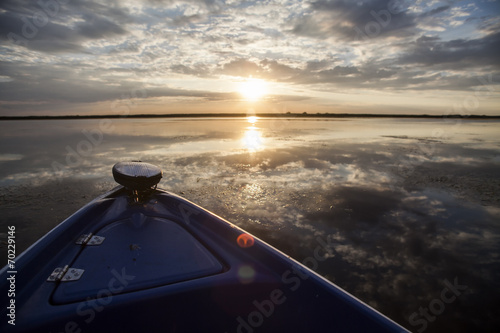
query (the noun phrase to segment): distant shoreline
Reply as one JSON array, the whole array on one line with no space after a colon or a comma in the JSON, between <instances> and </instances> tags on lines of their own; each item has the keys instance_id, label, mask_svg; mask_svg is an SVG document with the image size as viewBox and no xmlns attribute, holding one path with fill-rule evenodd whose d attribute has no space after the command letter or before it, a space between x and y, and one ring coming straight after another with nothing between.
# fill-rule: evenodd
<instances>
[{"instance_id":1,"label":"distant shoreline","mask_svg":"<svg viewBox=\"0 0 500 333\"><path fill-rule=\"evenodd\" d=\"M0 121L13 120L58 120L99 119L154 118L245 118L250 115L244 113L197 113L195 114L148 114L118 115L72 115L50 116L0 116ZM318 113L314 114L302 113L282 113L278 114L272 113L258 113L254 116L262 118L409 118L432 119L448 118L457 119L481 119L485 120L494 119L500 119L500 115L457 115L459 114L443 115L413 114L408 115L404 114L348 114Z\"/></svg>"}]
</instances>

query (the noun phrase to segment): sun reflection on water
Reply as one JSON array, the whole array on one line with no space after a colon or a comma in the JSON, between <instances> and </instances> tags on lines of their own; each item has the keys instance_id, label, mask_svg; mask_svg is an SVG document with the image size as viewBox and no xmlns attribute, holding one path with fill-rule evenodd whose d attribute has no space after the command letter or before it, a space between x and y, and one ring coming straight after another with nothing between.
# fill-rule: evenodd
<instances>
[{"instance_id":1,"label":"sun reflection on water","mask_svg":"<svg viewBox=\"0 0 500 333\"><path fill-rule=\"evenodd\" d=\"M250 151L255 151L260 150L264 148L264 140L262 136L261 130L256 126L257 120L258 122L258 117L254 116L248 116L247 121L252 125L249 127L247 127L242 139L242 143L244 147Z\"/></svg>"},{"instance_id":2,"label":"sun reflection on water","mask_svg":"<svg viewBox=\"0 0 500 333\"><path fill-rule=\"evenodd\" d=\"M258 120L258 117L256 116L248 116L247 118L247 122L252 123L250 124L255 125Z\"/></svg>"},{"instance_id":3,"label":"sun reflection on water","mask_svg":"<svg viewBox=\"0 0 500 333\"><path fill-rule=\"evenodd\" d=\"M251 151L255 151L259 150L263 148L263 140L261 134L259 130L253 127L249 127L246 131L242 139L243 144L245 148Z\"/></svg>"}]
</instances>

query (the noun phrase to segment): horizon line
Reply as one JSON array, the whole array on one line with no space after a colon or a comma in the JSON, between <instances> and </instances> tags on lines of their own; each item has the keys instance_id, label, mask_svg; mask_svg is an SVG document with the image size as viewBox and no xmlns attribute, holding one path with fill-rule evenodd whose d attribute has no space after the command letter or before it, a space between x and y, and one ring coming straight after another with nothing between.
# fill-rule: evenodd
<instances>
[{"instance_id":1,"label":"horizon line","mask_svg":"<svg viewBox=\"0 0 500 333\"><path fill-rule=\"evenodd\" d=\"M285 113L257 113L253 114L243 113L193 113L159 114L141 114L119 115L111 115L107 114L99 115L40 115L18 116L0 116L0 120L41 120L74 119L103 119L110 118L114 119L123 118L211 118L244 118L254 116L264 118L426 118L433 119L442 118L465 119L500 119L500 115L471 115L449 114L434 115L424 114L372 114L368 113L364 114L346 113L318 113L310 114L306 112L300 113L294 113L289 112Z\"/></svg>"}]
</instances>

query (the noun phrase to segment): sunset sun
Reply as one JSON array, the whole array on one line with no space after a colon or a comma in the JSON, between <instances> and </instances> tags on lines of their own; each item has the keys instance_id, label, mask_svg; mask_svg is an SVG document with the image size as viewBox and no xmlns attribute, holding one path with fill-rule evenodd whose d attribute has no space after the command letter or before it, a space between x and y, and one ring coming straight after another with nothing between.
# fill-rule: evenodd
<instances>
[{"instance_id":1,"label":"sunset sun","mask_svg":"<svg viewBox=\"0 0 500 333\"><path fill-rule=\"evenodd\" d=\"M250 78L240 83L239 88L239 92L246 100L251 101L257 101L263 98L267 93L267 85L266 81L259 79Z\"/></svg>"}]
</instances>

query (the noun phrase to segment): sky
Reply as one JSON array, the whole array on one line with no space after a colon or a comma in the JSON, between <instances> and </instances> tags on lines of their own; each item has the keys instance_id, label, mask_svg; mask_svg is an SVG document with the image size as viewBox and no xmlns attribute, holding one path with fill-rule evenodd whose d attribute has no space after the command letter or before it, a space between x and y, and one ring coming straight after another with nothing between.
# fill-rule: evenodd
<instances>
[{"instance_id":1,"label":"sky","mask_svg":"<svg viewBox=\"0 0 500 333\"><path fill-rule=\"evenodd\" d=\"M346 113L500 115L500 0L454 1L363 0L355 1L332 0L296 1L187 0L183 1L157 0L109 1L87 0L1 0L0 5L0 116L51 115L134 114L227 112L246 113Z\"/></svg>"}]
</instances>

